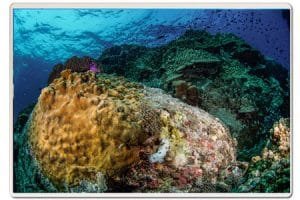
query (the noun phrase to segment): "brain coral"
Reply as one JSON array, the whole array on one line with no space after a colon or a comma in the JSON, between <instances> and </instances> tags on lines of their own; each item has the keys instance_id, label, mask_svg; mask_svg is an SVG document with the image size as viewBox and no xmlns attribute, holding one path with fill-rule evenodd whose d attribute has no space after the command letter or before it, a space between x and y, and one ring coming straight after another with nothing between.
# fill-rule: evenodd
<instances>
[{"instance_id":1,"label":"brain coral","mask_svg":"<svg viewBox=\"0 0 300 200\"><path fill-rule=\"evenodd\" d=\"M219 120L200 109L190 106L164 93L159 89L148 88L132 82L128 82L123 78L101 74L96 76L93 72L73 73L69 70L63 70L59 79L55 79L48 87L44 88L34 109L31 118L29 128L29 141L32 152L37 161L42 172L57 186L71 185L76 186L87 180L92 182L96 180L98 172L124 184L132 186L135 181L143 181L146 176L155 178L160 169L156 167L161 164L166 172L163 177L173 181L180 188L184 181L195 182L195 177L201 177L206 181L215 182L219 173L228 166L235 162L236 158L235 151L235 144L228 131ZM141 165L147 166L146 171L142 166L137 170L131 171ZM154 188L146 182L144 188ZM182 174L184 180L177 178ZM160 187L163 183L155 186Z\"/></svg>"}]
</instances>

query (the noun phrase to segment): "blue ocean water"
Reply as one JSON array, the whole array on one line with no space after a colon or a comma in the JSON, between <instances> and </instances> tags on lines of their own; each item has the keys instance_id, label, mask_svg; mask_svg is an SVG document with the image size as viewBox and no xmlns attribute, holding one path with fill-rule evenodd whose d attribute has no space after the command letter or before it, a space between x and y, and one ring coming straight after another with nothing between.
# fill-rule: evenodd
<instances>
[{"instance_id":1,"label":"blue ocean water","mask_svg":"<svg viewBox=\"0 0 300 200\"><path fill-rule=\"evenodd\" d=\"M290 57L290 49L289 14L288 10L237 10L196 9L192 10L182 9L13 9L13 48L14 54L13 58L14 86L14 120L23 108L36 101L41 89L46 86L48 75L55 64L65 61L72 56L87 56L98 58L103 50L118 44L138 44L150 47L159 46L177 38L189 29L205 30L213 34L218 33L232 33L242 38L264 55L276 61L289 69Z\"/></svg>"}]
</instances>

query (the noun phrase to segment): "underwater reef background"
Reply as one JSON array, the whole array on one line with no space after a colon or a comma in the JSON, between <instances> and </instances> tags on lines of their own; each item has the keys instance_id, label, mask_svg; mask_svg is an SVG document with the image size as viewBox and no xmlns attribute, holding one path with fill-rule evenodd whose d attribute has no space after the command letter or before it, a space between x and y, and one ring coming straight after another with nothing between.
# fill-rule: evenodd
<instances>
[{"instance_id":1,"label":"underwater reef background","mask_svg":"<svg viewBox=\"0 0 300 200\"><path fill-rule=\"evenodd\" d=\"M177 38L190 29L197 30L204 30L212 34L221 33L232 33L241 38L254 48L260 51L263 55L271 58L287 69L290 69L290 53L289 10L274 10L262 9L258 10L236 9L197 9L193 10L175 9L13 9L13 29L14 53L13 57L14 73L14 94L16 101L14 101L14 123L19 112L31 103L35 103L40 93L40 89L47 85L48 76L52 70L53 65L66 62L71 56L89 56L93 58L98 58L104 50L115 45L128 44L134 44L149 47L161 46Z\"/></svg>"},{"instance_id":2,"label":"underwater reef background","mask_svg":"<svg viewBox=\"0 0 300 200\"><path fill-rule=\"evenodd\" d=\"M15 28L14 80L15 86L14 113L14 191L19 192L290 192L290 138L289 119L290 115L289 38L288 25L285 11L258 10L211 10L195 11L188 14L181 10L150 10L142 11L122 10L117 11L75 10L80 17L76 18L71 10L62 10L80 21L88 16L92 17L107 16L125 17L131 12L136 12L140 15L130 15L134 19L147 19L160 25L155 26L142 22L128 25L132 34L124 32L108 35L103 38L114 38L112 42L102 40L100 36L86 32L83 37L96 40L88 44L89 50L73 45L66 46L61 42L62 49L52 52L54 45L40 49L48 50L46 58L41 59L35 54L31 58L23 59L30 48L18 44L22 32L20 28ZM44 24L35 24L36 31L45 31L44 38L50 33L54 38L59 30ZM36 10L30 11L15 10L18 15L30 17L37 15L42 16L41 11ZM255 34L261 40L249 39L263 24L268 27ZM21 99L20 91L25 91L29 87L30 98ZM178 18L170 23L168 16L175 13ZM23 88L19 85L22 81L31 83ZM275 39L270 43L263 40L259 34L264 35L267 40ZM26 79L41 74L40 80ZM16 17L16 23L28 23ZM281 48L278 55L275 46L279 44ZM40 91L31 91L37 87L45 88ZM56 16L57 27L62 19ZM63 48L70 49L71 53L63 52ZM80 38L67 36L75 41ZM143 32L143 37L135 37ZM20 108L24 108L20 113L16 114ZM155 20L154 16L165 21ZM266 48L268 43L273 48ZM23 80L20 74L26 75ZM81 52L73 49L81 48ZM267 45L259 48L262 43Z\"/></svg>"}]
</instances>

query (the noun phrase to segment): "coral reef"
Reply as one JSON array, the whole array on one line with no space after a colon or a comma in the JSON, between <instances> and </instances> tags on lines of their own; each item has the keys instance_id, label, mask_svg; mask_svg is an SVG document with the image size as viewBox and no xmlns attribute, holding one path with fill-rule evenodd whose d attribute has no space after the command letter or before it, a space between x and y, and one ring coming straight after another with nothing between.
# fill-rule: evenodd
<instances>
[{"instance_id":1,"label":"coral reef","mask_svg":"<svg viewBox=\"0 0 300 200\"><path fill-rule=\"evenodd\" d=\"M262 55L239 38L231 34L220 34L212 35L204 31L196 31L190 30L180 37L163 46L152 48L134 45L126 45L114 46L105 50L97 60L87 57L73 57L64 64L59 64L54 67L48 81L49 85L43 89L36 105L21 113L14 127L14 190L24 192L209 192L290 192L290 132L288 119L280 119L289 117L289 72L278 64Z\"/></svg>"},{"instance_id":2,"label":"coral reef","mask_svg":"<svg viewBox=\"0 0 300 200\"><path fill-rule=\"evenodd\" d=\"M141 55L145 53L146 47L139 46L133 45L123 45L121 46L115 46L111 48L105 50L101 55L101 62L103 65L103 70L107 73L113 73L117 72L119 74L129 73L130 74L131 73L124 69L124 66L130 65L130 61L136 59ZM138 68L142 64L135 66Z\"/></svg>"},{"instance_id":3,"label":"coral reef","mask_svg":"<svg viewBox=\"0 0 300 200\"><path fill-rule=\"evenodd\" d=\"M261 154L252 158L245 182L240 185L237 189L238 192L290 192L290 136L289 119L281 119L277 122L276 122L271 130L271 136Z\"/></svg>"},{"instance_id":4,"label":"coral reef","mask_svg":"<svg viewBox=\"0 0 300 200\"><path fill-rule=\"evenodd\" d=\"M123 76L132 81L143 82L143 83L147 82L150 84L146 86L156 87L160 87L163 83L160 79L161 74L164 73L164 69L158 67L161 65L161 51L155 48L151 49L142 46L132 45L122 45L120 46L115 46L111 48L106 49L101 55L97 61L98 65L102 66L104 72L110 74L114 74Z\"/></svg>"},{"instance_id":5,"label":"coral reef","mask_svg":"<svg viewBox=\"0 0 300 200\"><path fill-rule=\"evenodd\" d=\"M14 127L14 132L17 133L21 133L24 128L28 120L29 116L33 109L35 105L36 104L31 104L33 105L30 105L25 108L19 113L16 123L15 122L13 129Z\"/></svg>"},{"instance_id":6,"label":"coral reef","mask_svg":"<svg viewBox=\"0 0 300 200\"><path fill-rule=\"evenodd\" d=\"M180 37L161 47L152 48L130 45L116 46L106 50L96 61L104 67L104 72L121 75L132 81L141 82L147 86L160 88L189 104L200 108L218 117L229 127L232 134L238 141L238 158L249 162L251 157L258 154L262 149L268 136L268 131L279 117L289 117L289 92L288 71L278 64L271 60L266 58L244 41L232 34L220 34L212 35L204 31L198 31L190 30ZM116 57L116 49L118 54Z\"/></svg>"},{"instance_id":7,"label":"coral reef","mask_svg":"<svg viewBox=\"0 0 300 200\"><path fill-rule=\"evenodd\" d=\"M162 66L166 71L167 78L173 74L182 74L182 77L186 78L201 77L206 77L212 74L216 74L220 66L220 59L214 56L206 51L198 49L176 48L171 48L164 52L163 55L162 62Z\"/></svg>"},{"instance_id":8,"label":"coral reef","mask_svg":"<svg viewBox=\"0 0 300 200\"><path fill-rule=\"evenodd\" d=\"M103 74L97 75L93 72L73 73L69 70L63 70L59 78L55 79L50 85L42 90L41 94L28 122L28 143L33 159L36 159L37 167L42 174L51 182L58 191L116 191L115 185L122 185L134 191L159 191L161 187L167 188L165 180L168 180L175 189L179 191L191 190L196 181L202 180L211 184L216 184L219 178L219 174L228 167L236 164L236 155L235 150L236 142L231 137L227 128L217 119L204 111L186 104L166 94L162 90L145 87L139 84L127 81L123 78Z\"/></svg>"}]
</instances>

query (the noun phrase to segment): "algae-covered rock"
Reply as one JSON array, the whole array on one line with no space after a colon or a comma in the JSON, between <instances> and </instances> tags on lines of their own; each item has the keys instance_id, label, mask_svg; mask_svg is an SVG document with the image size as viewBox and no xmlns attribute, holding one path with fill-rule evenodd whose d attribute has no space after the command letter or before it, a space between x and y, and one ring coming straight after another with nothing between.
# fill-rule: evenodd
<instances>
[{"instance_id":1,"label":"algae-covered rock","mask_svg":"<svg viewBox=\"0 0 300 200\"><path fill-rule=\"evenodd\" d=\"M125 179L124 183L131 186L134 191L143 192L208 192L200 190L202 189L195 185L200 181L215 186L219 183L221 173L228 167L236 164L235 147L236 143L228 134L228 129L216 118L200 109L186 104L166 94L159 89L146 88L145 99L156 108L160 108L160 118L162 122L161 132L157 138L149 138L146 143L155 144L154 152L152 144L141 151L142 160L131 166ZM228 174L227 177L233 176Z\"/></svg>"}]
</instances>

